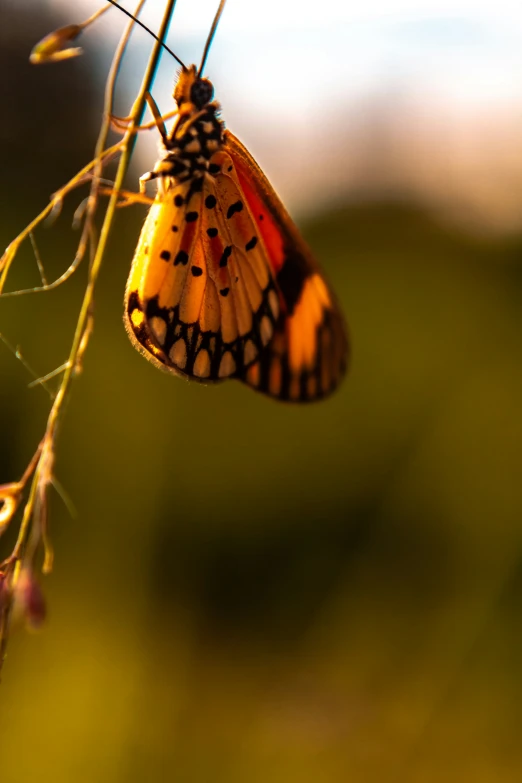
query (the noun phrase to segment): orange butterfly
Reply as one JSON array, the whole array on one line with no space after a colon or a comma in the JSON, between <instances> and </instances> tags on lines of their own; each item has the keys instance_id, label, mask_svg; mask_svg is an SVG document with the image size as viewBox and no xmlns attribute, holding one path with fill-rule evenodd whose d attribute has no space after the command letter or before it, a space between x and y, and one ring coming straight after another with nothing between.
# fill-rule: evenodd
<instances>
[{"instance_id":1,"label":"orange butterfly","mask_svg":"<svg viewBox=\"0 0 522 783\"><path fill-rule=\"evenodd\" d=\"M182 66L173 96L178 108L175 123L168 134L155 104L151 105L165 150L154 169L139 180L142 191L147 180L158 179L158 190L143 227L132 264L125 295L125 324L131 341L142 354L160 368L202 382L236 378L277 399L298 402L314 401L328 395L338 386L347 366L348 344L344 320L334 296L321 271L274 190L248 151L230 131L224 129L212 83L201 75L212 37L224 5L221 1L208 39L200 68Z\"/></svg>"}]
</instances>

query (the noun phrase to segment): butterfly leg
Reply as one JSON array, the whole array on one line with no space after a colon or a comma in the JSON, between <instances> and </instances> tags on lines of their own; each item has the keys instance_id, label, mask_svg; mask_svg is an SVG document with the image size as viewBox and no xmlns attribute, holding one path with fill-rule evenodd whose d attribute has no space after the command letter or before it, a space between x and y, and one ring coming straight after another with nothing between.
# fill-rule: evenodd
<instances>
[{"instance_id":1,"label":"butterfly leg","mask_svg":"<svg viewBox=\"0 0 522 783\"><path fill-rule=\"evenodd\" d=\"M164 120L158 107L152 96L149 92L145 92L145 98L154 119L154 123L160 133L163 143L166 144L168 138ZM176 109L170 116L173 116L178 113Z\"/></svg>"},{"instance_id":2,"label":"butterfly leg","mask_svg":"<svg viewBox=\"0 0 522 783\"><path fill-rule=\"evenodd\" d=\"M158 172L152 171L147 172L139 178L139 191L141 195L144 195L146 191L146 183L155 179L163 175Z\"/></svg>"},{"instance_id":3,"label":"butterfly leg","mask_svg":"<svg viewBox=\"0 0 522 783\"><path fill-rule=\"evenodd\" d=\"M157 128L161 135L164 144L167 139L167 132L165 126L165 121L177 116L180 112L176 109L163 116L162 116L156 103L150 93L146 93L145 97L150 110L154 119L150 122L143 125L137 126L134 129L135 132ZM122 132L127 132L131 119L130 117L118 117L111 114L111 123L115 130Z\"/></svg>"},{"instance_id":4,"label":"butterfly leg","mask_svg":"<svg viewBox=\"0 0 522 783\"><path fill-rule=\"evenodd\" d=\"M120 190L118 195L119 195L120 200L117 204L118 209L119 208L130 206L136 204L144 204L149 206L154 203L154 199L147 196L144 193L124 190ZM100 189L100 194L110 196L114 192L112 188L102 186Z\"/></svg>"}]
</instances>

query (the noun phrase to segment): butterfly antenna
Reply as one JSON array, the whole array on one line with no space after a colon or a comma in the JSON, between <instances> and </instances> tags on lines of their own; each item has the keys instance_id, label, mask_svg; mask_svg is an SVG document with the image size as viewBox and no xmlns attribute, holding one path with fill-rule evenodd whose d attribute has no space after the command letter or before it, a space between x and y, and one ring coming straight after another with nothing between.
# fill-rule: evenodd
<instances>
[{"instance_id":1,"label":"butterfly antenna","mask_svg":"<svg viewBox=\"0 0 522 783\"><path fill-rule=\"evenodd\" d=\"M202 72L206 62L210 47L218 25L221 16L225 5L226 0L221 0L220 4L217 11L210 31L206 42L204 51L200 67L199 66L198 77L201 77Z\"/></svg>"},{"instance_id":2,"label":"butterfly antenna","mask_svg":"<svg viewBox=\"0 0 522 783\"><path fill-rule=\"evenodd\" d=\"M188 70L185 65L177 55L162 41L158 37L155 33L130 12L124 8L115 0L107 0L113 5L134 21L139 26L149 33L155 40L159 42L164 49L180 64L184 71ZM215 21L214 28L217 23L216 19ZM222 4L224 5L224 0Z\"/></svg>"}]
</instances>

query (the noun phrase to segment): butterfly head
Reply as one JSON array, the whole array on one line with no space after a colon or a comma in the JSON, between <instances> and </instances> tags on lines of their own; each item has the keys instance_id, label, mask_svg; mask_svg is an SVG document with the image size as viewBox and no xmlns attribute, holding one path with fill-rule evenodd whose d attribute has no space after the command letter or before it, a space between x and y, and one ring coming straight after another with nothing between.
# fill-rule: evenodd
<instances>
[{"instance_id":1,"label":"butterfly head","mask_svg":"<svg viewBox=\"0 0 522 783\"><path fill-rule=\"evenodd\" d=\"M173 96L179 108L184 107L190 104L198 111L202 109L211 102L214 94L214 89L212 84L209 80L198 75L197 67L193 65L188 68L182 70L176 83Z\"/></svg>"}]
</instances>

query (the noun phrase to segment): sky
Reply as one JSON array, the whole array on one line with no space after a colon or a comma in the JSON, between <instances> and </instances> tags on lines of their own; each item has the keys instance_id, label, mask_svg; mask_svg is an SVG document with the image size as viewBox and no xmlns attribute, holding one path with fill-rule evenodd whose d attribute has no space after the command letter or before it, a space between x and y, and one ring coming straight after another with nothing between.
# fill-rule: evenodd
<instances>
[{"instance_id":1,"label":"sky","mask_svg":"<svg viewBox=\"0 0 522 783\"><path fill-rule=\"evenodd\" d=\"M336 148L347 160L358 155L369 122L392 122L395 135L413 129L415 144L426 147L428 157L446 150L450 160L465 146L476 150L477 164L494 155L498 137L493 118L498 117L503 144L519 148L522 108L522 0L515 0L353 0L228 0L208 59L206 73L212 80L228 127L251 148L284 197L298 208L307 211L307 168L319 166L322 172L312 174L324 192L338 193L346 184L335 158ZM186 63L199 61L218 0L179 0L167 42ZM172 109L171 87L178 67L165 55L153 92L164 113ZM100 7L98 0L76 0L74 15L69 0L46 0L63 13L65 21L77 21ZM120 12L111 10L91 33L104 37L111 46L126 20ZM138 33L134 51L127 64L127 76L138 80L150 42L145 33ZM158 28L164 0L149 0L141 18L154 29ZM145 157L154 155L154 144L150 139ZM394 110L405 117L403 130L394 114ZM124 0L125 8L132 9L136 3Z\"/></svg>"},{"instance_id":2,"label":"sky","mask_svg":"<svg viewBox=\"0 0 522 783\"><path fill-rule=\"evenodd\" d=\"M228 0L209 59L209 71L226 74L241 84L248 85L250 93L263 102L270 96L274 97L273 79L285 76L293 90L284 91L284 101L290 109L315 93L319 98L331 100L341 88L349 93L378 88L393 80L438 88L450 98L474 101L499 99L520 94L522 75L522 3L505 0L367 0L363 3L343 0ZM178 0L169 40L170 45L188 61L198 60L217 5L216 0ZM145 21L157 30L163 6L162 0L149 0L143 15ZM100 6L99 0L75 0L75 16L80 8L87 15ZM106 15L108 22L102 29L121 28L125 18L115 10ZM71 7L69 0L47 0L51 4L66 11ZM125 7L132 9L135 3L124 0Z\"/></svg>"}]
</instances>

